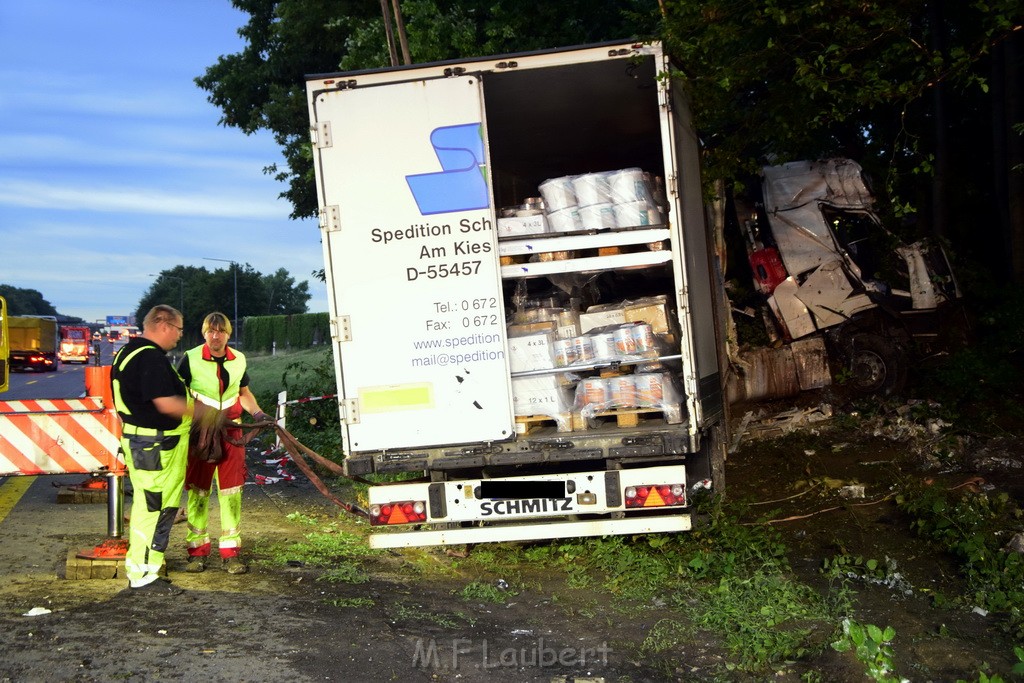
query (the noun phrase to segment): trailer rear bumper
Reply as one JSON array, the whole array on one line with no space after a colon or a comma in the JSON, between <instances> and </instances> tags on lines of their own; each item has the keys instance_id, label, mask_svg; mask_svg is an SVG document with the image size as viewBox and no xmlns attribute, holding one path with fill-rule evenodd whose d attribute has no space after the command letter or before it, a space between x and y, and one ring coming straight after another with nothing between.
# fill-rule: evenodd
<instances>
[{"instance_id":1,"label":"trailer rear bumper","mask_svg":"<svg viewBox=\"0 0 1024 683\"><path fill-rule=\"evenodd\" d=\"M502 526L488 526L428 531L413 531L370 535L369 542L371 548L389 548L481 543L488 542L516 541L655 533L691 530L691 516L688 512L678 514L601 520L513 524Z\"/></svg>"}]
</instances>

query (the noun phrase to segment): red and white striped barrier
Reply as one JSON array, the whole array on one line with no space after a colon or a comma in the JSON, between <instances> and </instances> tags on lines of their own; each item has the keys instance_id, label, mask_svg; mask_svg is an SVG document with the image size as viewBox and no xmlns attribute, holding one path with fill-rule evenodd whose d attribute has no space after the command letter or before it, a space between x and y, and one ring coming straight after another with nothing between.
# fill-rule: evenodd
<instances>
[{"instance_id":1,"label":"red and white striped barrier","mask_svg":"<svg viewBox=\"0 0 1024 683\"><path fill-rule=\"evenodd\" d=\"M327 399L336 398L337 394L332 395L324 395L320 396L308 397L286 401L278 404L280 405L289 405L305 403Z\"/></svg>"},{"instance_id":2,"label":"red and white striped barrier","mask_svg":"<svg viewBox=\"0 0 1024 683\"><path fill-rule=\"evenodd\" d=\"M287 428L287 406L300 404L329 399L337 398L337 394L306 397L298 399L288 400L286 390L278 393L278 400L275 417L277 424L283 428ZM275 439L275 450L281 450L282 446L279 434Z\"/></svg>"},{"instance_id":3,"label":"red and white striped barrier","mask_svg":"<svg viewBox=\"0 0 1024 683\"><path fill-rule=\"evenodd\" d=\"M0 401L0 476L81 473L116 473L125 471L125 464L119 455L120 423L114 410L104 405L104 399L100 397L88 397L79 399L45 399Z\"/></svg>"}]
</instances>

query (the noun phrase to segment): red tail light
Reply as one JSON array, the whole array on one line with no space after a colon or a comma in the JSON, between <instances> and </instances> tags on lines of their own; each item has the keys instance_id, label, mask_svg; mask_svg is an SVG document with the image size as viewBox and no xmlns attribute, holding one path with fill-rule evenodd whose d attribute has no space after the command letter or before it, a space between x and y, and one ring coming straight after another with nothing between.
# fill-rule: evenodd
<instances>
[{"instance_id":1,"label":"red tail light","mask_svg":"<svg viewBox=\"0 0 1024 683\"><path fill-rule=\"evenodd\" d=\"M370 525L392 525L397 524L420 523L426 521L426 501L397 501L384 504L375 504L370 507Z\"/></svg>"},{"instance_id":2,"label":"red tail light","mask_svg":"<svg viewBox=\"0 0 1024 683\"><path fill-rule=\"evenodd\" d=\"M625 489L625 504L627 508L646 508L680 506L686 506L686 492L684 484L665 484L630 486Z\"/></svg>"}]
</instances>

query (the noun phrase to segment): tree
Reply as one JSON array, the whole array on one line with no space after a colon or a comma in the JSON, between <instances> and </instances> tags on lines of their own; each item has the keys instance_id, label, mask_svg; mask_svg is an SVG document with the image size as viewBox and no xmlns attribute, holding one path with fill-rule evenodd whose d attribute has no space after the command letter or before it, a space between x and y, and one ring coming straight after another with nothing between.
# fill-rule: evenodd
<instances>
[{"instance_id":1,"label":"tree","mask_svg":"<svg viewBox=\"0 0 1024 683\"><path fill-rule=\"evenodd\" d=\"M767 162L838 155L853 157L884 182L897 218L909 216L912 205L922 208L916 228L950 237L966 248L977 244L978 226L999 226L992 167L1007 164L989 138L992 112L1005 105L991 97L990 87L999 85L1019 94L1020 84L990 72L992 50L1020 42L1022 10L1019 0L951 3L934 0L804 2L800 0L709 0L666 3L665 35L693 100L697 125L706 144L706 173L708 181L736 179ZM988 253L1000 242L999 230L991 230ZM1009 217L1002 224L1002 234L1014 233ZM1008 122L998 124L1008 133Z\"/></svg>"},{"instance_id":2,"label":"tree","mask_svg":"<svg viewBox=\"0 0 1024 683\"><path fill-rule=\"evenodd\" d=\"M209 93L208 100L223 111L220 123L250 133L263 129L270 130L281 147L287 168L270 165L266 170L288 186L281 195L293 204L292 218L315 217L317 205L309 137L304 78L305 74L380 67L390 64L379 4L346 0L233 0L233 5L251 16L240 34L248 43L242 52L221 57L196 80L197 85ZM655 29L656 0L564 0L533 3L527 6L512 0L407 0L402 5L414 63L468 56L522 51L650 34Z\"/></svg>"},{"instance_id":3,"label":"tree","mask_svg":"<svg viewBox=\"0 0 1024 683\"><path fill-rule=\"evenodd\" d=\"M201 321L209 312L220 311L233 319L235 315L235 288L237 275L237 300L239 321L247 316L282 315L307 312L307 306L311 296L308 281L296 282L283 267L270 275L264 275L252 268L251 264L238 264L210 271L204 267L176 266L155 276L155 281L143 295L137 307L136 319L141 321L151 307L162 302L180 308L185 318L186 333L194 337L201 337Z\"/></svg>"},{"instance_id":4,"label":"tree","mask_svg":"<svg viewBox=\"0 0 1024 683\"><path fill-rule=\"evenodd\" d=\"M949 237L956 247L1024 281L1024 191L1019 74L1024 11L1020 0L837 0L828 3L793 0L570 0L524 4L510 0L406 0L401 4L414 62L547 48L627 37L662 37L677 63L691 97L706 155L704 168L709 187L754 173L764 163L838 155L853 157L878 179L894 215L910 229ZM296 218L315 216L316 205L303 74L380 67L390 62L378 5L344 0L234 0L251 18L241 33L248 43L241 53L223 57L195 81L224 113L221 122L247 131L270 129L283 150L287 168L268 167L284 183ZM989 240L975 239L983 226Z\"/></svg>"},{"instance_id":5,"label":"tree","mask_svg":"<svg viewBox=\"0 0 1024 683\"><path fill-rule=\"evenodd\" d=\"M53 305L43 298L42 294L38 291L33 289L25 289L3 284L0 284L0 295L6 299L8 307L8 314L13 316L32 315L43 315L56 316L57 312Z\"/></svg>"}]
</instances>

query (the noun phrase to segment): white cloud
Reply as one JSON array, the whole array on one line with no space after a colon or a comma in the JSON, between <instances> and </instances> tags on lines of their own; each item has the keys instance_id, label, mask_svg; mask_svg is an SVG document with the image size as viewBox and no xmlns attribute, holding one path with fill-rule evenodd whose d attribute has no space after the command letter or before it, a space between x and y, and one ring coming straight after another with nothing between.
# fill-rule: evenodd
<instances>
[{"instance_id":1,"label":"white cloud","mask_svg":"<svg viewBox=\"0 0 1024 683\"><path fill-rule=\"evenodd\" d=\"M254 192L226 197L218 193L171 193L144 187L121 187L117 189L99 186L63 187L41 182L0 181L0 205L58 210L117 212L171 216L191 216L264 219L269 215L287 216L286 207L264 194Z\"/></svg>"}]
</instances>

